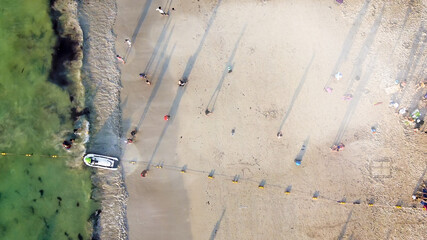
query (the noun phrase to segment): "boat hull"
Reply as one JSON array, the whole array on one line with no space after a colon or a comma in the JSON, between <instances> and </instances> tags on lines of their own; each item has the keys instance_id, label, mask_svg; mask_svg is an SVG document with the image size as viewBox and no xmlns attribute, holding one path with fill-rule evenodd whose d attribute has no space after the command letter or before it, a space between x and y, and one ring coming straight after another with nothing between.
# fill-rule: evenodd
<instances>
[{"instance_id":1,"label":"boat hull","mask_svg":"<svg viewBox=\"0 0 427 240\"><path fill-rule=\"evenodd\" d=\"M83 161L87 166L111 170L117 170L119 163L119 159L114 157L89 153L91 154L87 154L83 157Z\"/></svg>"}]
</instances>

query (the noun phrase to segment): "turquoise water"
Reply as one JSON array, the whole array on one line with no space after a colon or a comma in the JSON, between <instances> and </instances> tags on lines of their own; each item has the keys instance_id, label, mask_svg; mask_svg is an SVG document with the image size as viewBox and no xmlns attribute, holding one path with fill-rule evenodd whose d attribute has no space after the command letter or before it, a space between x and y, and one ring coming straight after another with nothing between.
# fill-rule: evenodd
<instances>
[{"instance_id":1,"label":"turquoise water","mask_svg":"<svg viewBox=\"0 0 427 240\"><path fill-rule=\"evenodd\" d=\"M90 239L88 218L97 205L90 199L91 188L90 173L87 169L72 169L66 165L66 161L73 161L61 147L62 140L58 133L73 129L70 117L70 103L68 94L57 86L47 81L49 73L55 38L49 13L49 0L1 0L0 11L0 53L2 58L0 62L0 152L11 153L0 157L0 239L79 239L79 235L84 239ZM25 157L25 153L34 153L33 157ZM52 153L62 157L51 158Z\"/></svg>"}]
</instances>

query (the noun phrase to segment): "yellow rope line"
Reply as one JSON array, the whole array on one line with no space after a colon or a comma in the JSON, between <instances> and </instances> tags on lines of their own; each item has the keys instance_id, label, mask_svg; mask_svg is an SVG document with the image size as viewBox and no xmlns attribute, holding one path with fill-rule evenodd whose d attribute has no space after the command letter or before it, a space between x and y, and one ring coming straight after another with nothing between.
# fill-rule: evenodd
<instances>
[{"instance_id":1,"label":"yellow rope line","mask_svg":"<svg viewBox=\"0 0 427 240\"><path fill-rule=\"evenodd\" d=\"M66 156L62 156L54 154L50 155L39 154L29 153L22 154L18 153L13 153L1 152L0 155L4 157L11 156L23 156L30 157L37 156L44 157L55 158L68 157Z\"/></svg>"},{"instance_id":2,"label":"yellow rope line","mask_svg":"<svg viewBox=\"0 0 427 240\"><path fill-rule=\"evenodd\" d=\"M421 211L425 210L423 208L417 207L410 204L405 204L402 200L397 202L396 204L383 204L374 202L373 200L363 204L358 200L352 202L345 199L336 200L320 195L320 191L315 191L314 195L312 195L312 201L321 201L343 205L359 205L369 207L384 208L407 209ZM222 177L230 181L235 184L242 182L257 182L254 180L248 179L238 176L240 175L231 176L224 174L219 174L212 170L210 172L206 171L190 169L185 166L181 168L174 166L170 165L165 165L162 163L157 164L150 164L150 167L154 167L160 169L164 169L174 171L179 171L183 174L207 175L208 179L212 180L216 179L215 175ZM263 180L259 182L258 189L264 189L268 187L277 188L281 189L285 188L284 195L299 195L305 197L311 193L298 190L293 190L288 187L284 187L279 185L265 183L267 182ZM129 162L135 165L136 161L122 161L125 162ZM137 161L140 162L145 162L143 161Z\"/></svg>"}]
</instances>

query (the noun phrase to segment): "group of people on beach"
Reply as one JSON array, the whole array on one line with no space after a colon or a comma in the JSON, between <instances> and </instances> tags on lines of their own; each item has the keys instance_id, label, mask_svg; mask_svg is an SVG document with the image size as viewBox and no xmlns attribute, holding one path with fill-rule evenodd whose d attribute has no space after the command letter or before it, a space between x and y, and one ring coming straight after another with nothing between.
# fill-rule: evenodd
<instances>
[{"instance_id":1,"label":"group of people on beach","mask_svg":"<svg viewBox=\"0 0 427 240\"><path fill-rule=\"evenodd\" d=\"M423 182L423 183L417 191L412 195L412 199L415 201L420 201L420 203L426 211L427 209L427 182Z\"/></svg>"},{"instance_id":2,"label":"group of people on beach","mask_svg":"<svg viewBox=\"0 0 427 240\"><path fill-rule=\"evenodd\" d=\"M151 85L151 82L148 77L146 73L140 73L139 76L142 80L144 80L147 85ZM179 80L178 81L178 86L183 87L185 86L188 81L186 78L184 78Z\"/></svg>"},{"instance_id":3,"label":"group of people on beach","mask_svg":"<svg viewBox=\"0 0 427 240\"><path fill-rule=\"evenodd\" d=\"M131 134L131 137L126 140L125 142L128 144L130 144L134 142L137 132L138 131L136 127L134 130L132 130L130 134Z\"/></svg>"},{"instance_id":4,"label":"group of people on beach","mask_svg":"<svg viewBox=\"0 0 427 240\"><path fill-rule=\"evenodd\" d=\"M130 137L126 139L125 143L130 144L134 143L138 129L136 128L130 132L131 137ZM144 72L139 74L140 79L142 79L147 85L151 85L151 82L147 73ZM184 78L178 80L178 85L179 87L183 87L188 83L188 79ZM169 16L169 12L165 12L160 5L156 10L158 12L163 16ZM126 62L125 58L117 54L116 57L118 61L124 64L126 63ZM127 37L124 42L127 44L129 49L132 47L132 42ZM146 169L141 172L141 177L145 177L148 173L148 169ZM165 115L163 120L167 121L170 119L170 115ZM172 8L173 12L176 8ZM70 147L72 146L70 145L65 145Z\"/></svg>"}]
</instances>

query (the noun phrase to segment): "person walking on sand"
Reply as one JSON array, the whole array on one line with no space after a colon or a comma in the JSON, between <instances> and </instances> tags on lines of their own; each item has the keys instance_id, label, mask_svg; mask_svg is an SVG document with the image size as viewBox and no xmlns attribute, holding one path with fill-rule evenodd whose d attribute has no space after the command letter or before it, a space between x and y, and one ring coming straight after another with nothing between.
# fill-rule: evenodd
<instances>
[{"instance_id":1,"label":"person walking on sand","mask_svg":"<svg viewBox=\"0 0 427 240\"><path fill-rule=\"evenodd\" d=\"M135 141L136 133L137 135L137 130L135 127L135 129L130 132L132 133L130 133L132 137L127 139L125 142L128 144L130 144L134 142Z\"/></svg>"},{"instance_id":2,"label":"person walking on sand","mask_svg":"<svg viewBox=\"0 0 427 240\"><path fill-rule=\"evenodd\" d=\"M144 81L145 79L145 83L148 85L151 85L151 83L148 78L148 76L144 73L140 73L139 75Z\"/></svg>"},{"instance_id":3,"label":"person walking on sand","mask_svg":"<svg viewBox=\"0 0 427 240\"><path fill-rule=\"evenodd\" d=\"M185 86L186 82L187 81L181 80L178 81L178 86L182 86L181 87Z\"/></svg>"},{"instance_id":4,"label":"person walking on sand","mask_svg":"<svg viewBox=\"0 0 427 240\"><path fill-rule=\"evenodd\" d=\"M168 16L168 14L164 12L161 8L161 6L160 6L155 10L158 11L161 15L165 16Z\"/></svg>"},{"instance_id":5,"label":"person walking on sand","mask_svg":"<svg viewBox=\"0 0 427 240\"><path fill-rule=\"evenodd\" d=\"M141 172L141 177L146 177L148 174L148 170L146 169Z\"/></svg>"},{"instance_id":6,"label":"person walking on sand","mask_svg":"<svg viewBox=\"0 0 427 240\"><path fill-rule=\"evenodd\" d=\"M341 80L341 79L343 76L341 72L337 72L335 75L336 80L339 80L337 81Z\"/></svg>"},{"instance_id":7,"label":"person walking on sand","mask_svg":"<svg viewBox=\"0 0 427 240\"><path fill-rule=\"evenodd\" d=\"M137 129L133 129L135 130L131 131L131 133L130 133L133 139L135 137L137 133Z\"/></svg>"},{"instance_id":8,"label":"person walking on sand","mask_svg":"<svg viewBox=\"0 0 427 240\"><path fill-rule=\"evenodd\" d=\"M116 55L116 58L121 62L124 64L125 64L125 60L121 57L118 55Z\"/></svg>"},{"instance_id":9,"label":"person walking on sand","mask_svg":"<svg viewBox=\"0 0 427 240\"><path fill-rule=\"evenodd\" d=\"M132 44L130 40L129 39L125 39L125 43L127 43L129 48L130 48Z\"/></svg>"}]
</instances>

